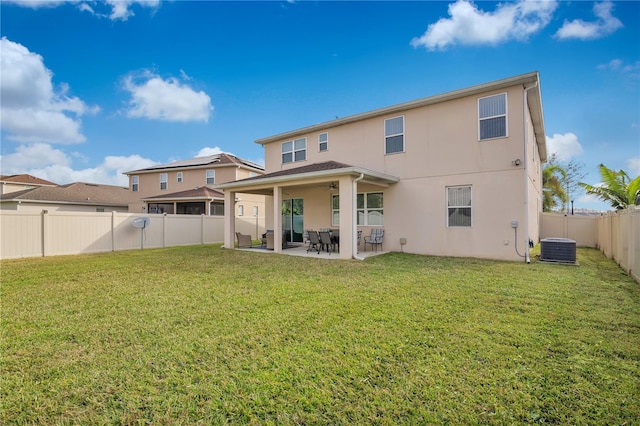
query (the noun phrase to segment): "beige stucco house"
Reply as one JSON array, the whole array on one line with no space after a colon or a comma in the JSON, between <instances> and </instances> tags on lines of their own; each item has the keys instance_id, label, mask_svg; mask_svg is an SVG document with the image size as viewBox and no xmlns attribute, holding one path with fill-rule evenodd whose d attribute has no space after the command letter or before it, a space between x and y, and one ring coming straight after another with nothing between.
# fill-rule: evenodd
<instances>
[{"instance_id":1,"label":"beige stucco house","mask_svg":"<svg viewBox=\"0 0 640 426\"><path fill-rule=\"evenodd\" d=\"M262 175L265 171L262 166L226 153L222 153L158 165L125 173L129 179L129 211L133 213L138 212L152 213L214 215L222 216L224 212L224 194L220 191L212 188L216 184ZM249 195L235 200L237 216L264 215L264 195Z\"/></svg>"},{"instance_id":2,"label":"beige stucco house","mask_svg":"<svg viewBox=\"0 0 640 426\"><path fill-rule=\"evenodd\" d=\"M57 186L57 184L28 174L19 174L15 175L0 175L0 195L41 187L52 187Z\"/></svg>"},{"instance_id":3,"label":"beige stucco house","mask_svg":"<svg viewBox=\"0 0 640 426\"><path fill-rule=\"evenodd\" d=\"M128 191L126 187L80 182L75 182L64 185L41 185L20 191L16 191L0 194L0 210L24 211L39 212L46 210L50 212L128 212L128 207L126 202Z\"/></svg>"},{"instance_id":4,"label":"beige stucco house","mask_svg":"<svg viewBox=\"0 0 640 426\"><path fill-rule=\"evenodd\" d=\"M373 228L384 228L383 250L418 254L520 260L528 260L529 241L538 241L542 185L541 166L547 157L541 92L538 72L525 74L322 123L257 140L265 149L266 174L215 186L225 192L225 247L234 247L233 201L244 193L266 195L266 227L275 229L275 252L281 251L281 237L301 242L303 229L340 228L340 258L358 258L357 231L361 229L366 237Z\"/></svg>"}]
</instances>

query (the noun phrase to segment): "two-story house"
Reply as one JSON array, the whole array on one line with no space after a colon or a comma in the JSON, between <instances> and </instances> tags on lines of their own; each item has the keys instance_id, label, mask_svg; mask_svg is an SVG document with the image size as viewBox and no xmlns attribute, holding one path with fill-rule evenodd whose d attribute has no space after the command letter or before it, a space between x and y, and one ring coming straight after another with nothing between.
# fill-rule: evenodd
<instances>
[{"instance_id":1,"label":"two-story house","mask_svg":"<svg viewBox=\"0 0 640 426\"><path fill-rule=\"evenodd\" d=\"M129 177L129 212L208 215L224 215L224 195L221 191L213 189L213 185L221 183L264 175L264 167L227 153L218 154L171 162L124 173ZM264 196L248 194L242 198L232 200L238 217L264 215Z\"/></svg>"},{"instance_id":2,"label":"two-story house","mask_svg":"<svg viewBox=\"0 0 640 426\"><path fill-rule=\"evenodd\" d=\"M17 175L0 175L0 195L41 187L54 187L58 184L27 174L19 174Z\"/></svg>"},{"instance_id":3,"label":"two-story house","mask_svg":"<svg viewBox=\"0 0 640 426\"><path fill-rule=\"evenodd\" d=\"M265 148L266 174L215 186L225 191L225 247L234 247L233 200L243 193L266 195L266 227L274 229L274 250L279 253L282 237L301 242L303 229L340 228L340 258L358 258L357 231L361 230L366 237L373 228L384 228L384 250L421 254L519 260L528 260L529 241L538 241L542 186L541 166L547 156L540 84L538 72L525 74L334 120L257 140Z\"/></svg>"}]
</instances>

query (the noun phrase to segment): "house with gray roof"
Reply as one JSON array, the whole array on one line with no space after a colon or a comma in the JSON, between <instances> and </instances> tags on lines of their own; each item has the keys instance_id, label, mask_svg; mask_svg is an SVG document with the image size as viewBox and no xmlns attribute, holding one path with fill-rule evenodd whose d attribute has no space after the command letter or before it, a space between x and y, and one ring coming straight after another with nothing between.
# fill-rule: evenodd
<instances>
[{"instance_id":1,"label":"house with gray roof","mask_svg":"<svg viewBox=\"0 0 640 426\"><path fill-rule=\"evenodd\" d=\"M46 186L50 187L58 185L57 184L41 178L27 174L17 174L15 175L0 175L0 194L6 194L12 192L22 191L33 188Z\"/></svg>"},{"instance_id":2,"label":"house with gray roof","mask_svg":"<svg viewBox=\"0 0 640 426\"><path fill-rule=\"evenodd\" d=\"M127 212L128 189L124 187L91 183L77 182L59 186L40 186L20 191L5 193L0 195L0 210L27 211L40 211L44 210L53 211L96 212Z\"/></svg>"}]
</instances>

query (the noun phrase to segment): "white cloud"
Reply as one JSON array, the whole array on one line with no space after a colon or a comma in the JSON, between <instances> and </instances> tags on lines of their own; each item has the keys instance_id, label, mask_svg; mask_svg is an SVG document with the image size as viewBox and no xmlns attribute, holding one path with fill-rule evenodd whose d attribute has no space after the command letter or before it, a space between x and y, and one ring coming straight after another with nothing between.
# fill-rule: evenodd
<instances>
[{"instance_id":1,"label":"white cloud","mask_svg":"<svg viewBox=\"0 0 640 426\"><path fill-rule=\"evenodd\" d=\"M598 19L593 22L586 22L580 19L570 21L565 21L562 27L557 31L556 36L560 39L571 39L590 40L600 38L608 35L623 27L622 22L611 14L613 7L613 3L609 1L594 3L593 10L595 15Z\"/></svg>"},{"instance_id":2,"label":"white cloud","mask_svg":"<svg viewBox=\"0 0 640 426\"><path fill-rule=\"evenodd\" d=\"M128 186L128 179L123 173L129 171L149 167L159 163L138 155L124 156L107 156L100 165L91 168L77 169L72 168L72 158L60 149L55 149L51 145L43 143L36 144L22 145L17 147L16 151L10 154L0 156L0 166L3 174L19 174L26 173L60 184L65 184L79 181L124 186ZM75 153L70 156L77 156Z\"/></svg>"},{"instance_id":3,"label":"white cloud","mask_svg":"<svg viewBox=\"0 0 640 426\"><path fill-rule=\"evenodd\" d=\"M640 175L640 157L634 157L627 160L626 163L627 172L631 178L633 178Z\"/></svg>"},{"instance_id":4,"label":"white cloud","mask_svg":"<svg viewBox=\"0 0 640 426\"><path fill-rule=\"evenodd\" d=\"M604 64L599 64L597 67L598 70L605 71L610 71L618 73L623 76L628 77L632 79L640 79L640 61L637 61L632 64L625 64L623 60L616 58Z\"/></svg>"},{"instance_id":5,"label":"white cloud","mask_svg":"<svg viewBox=\"0 0 640 426\"><path fill-rule=\"evenodd\" d=\"M553 13L557 6L557 1L526 1L522 0L514 3L507 3L499 4L494 12L485 12L478 9L476 5L467 0L458 0L457 2L449 5L448 10L450 18L442 18L435 23L428 26L427 31L420 37L415 37L410 44L415 47L425 47L429 50L444 49L452 45L493 45L505 42L512 39L519 40L525 40L531 35L543 29L550 21Z\"/></svg>"},{"instance_id":6,"label":"white cloud","mask_svg":"<svg viewBox=\"0 0 640 426\"><path fill-rule=\"evenodd\" d=\"M129 106L126 112L128 117L153 119L158 120L179 122L198 121L208 122L210 114L213 109L210 98L204 91L196 91L176 78L170 78L166 80L148 71L143 71L139 77L132 75L125 77L123 81L123 88L130 93L132 98L129 102Z\"/></svg>"},{"instance_id":7,"label":"white cloud","mask_svg":"<svg viewBox=\"0 0 640 426\"><path fill-rule=\"evenodd\" d=\"M555 134L551 137L547 137L547 149L550 155L555 153L558 161L567 161L574 157L582 154L583 150L578 138L575 134L569 132L564 134Z\"/></svg>"},{"instance_id":8,"label":"white cloud","mask_svg":"<svg viewBox=\"0 0 640 426\"><path fill-rule=\"evenodd\" d=\"M161 0L106 0L102 2L71 0L2 0L6 3L10 3L29 8L35 9L47 7L56 7L66 3L77 4L79 10L87 12L100 17L107 17L112 20L120 20L125 21L130 17L135 15L132 9L132 5L137 5L155 10L161 5ZM99 13L91 6L100 7L105 5L110 9L110 13Z\"/></svg>"},{"instance_id":9,"label":"white cloud","mask_svg":"<svg viewBox=\"0 0 640 426\"><path fill-rule=\"evenodd\" d=\"M195 156L196 157L201 157L219 154L224 152L222 149L216 146L217 147L206 147L201 149Z\"/></svg>"},{"instance_id":10,"label":"white cloud","mask_svg":"<svg viewBox=\"0 0 640 426\"><path fill-rule=\"evenodd\" d=\"M93 114L99 111L99 107L88 107L80 98L68 96L69 86L63 83L56 91L52 82L53 73L45 65L41 56L28 50L25 46L11 41L4 37L0 41L0 48L2 55L0 62L0 94L2 101L0 112L1 116L1 128L7 139L22 142L75 143L85 142L85 137L81 132L81 116L88 113Z\"/></svg>"},{"instance_id":11,"label":"white cloud","mask_svg":"<svg viewBox=\"0 0 640 426\"><path fill-rule=\"evenodd\" d=\"M160 0L136 0L138 1L130 0L106 0L106 2L112 7L112 11L109 18L113 20L126 20L135 14L133 12L130 7L134 4L150 8L155 9L160 6Z\"/></svg>"}]
</instances>

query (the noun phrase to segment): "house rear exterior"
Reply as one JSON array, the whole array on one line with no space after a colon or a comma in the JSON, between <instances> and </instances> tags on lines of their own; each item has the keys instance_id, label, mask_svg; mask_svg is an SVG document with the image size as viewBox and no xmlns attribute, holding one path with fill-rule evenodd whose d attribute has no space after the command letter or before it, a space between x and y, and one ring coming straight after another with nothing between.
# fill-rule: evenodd
<instances>
[{"instance_id":1,"label":"house rear exterior","mask_svg":"<svg viewBox=\"0 0 640 426\"><path fill-rule=\"evenodd\" d=\"M230 218L232 201L243 193L266 195L267 228L275 228L275 248L279 252L278 238L300 241L302 229L340 228L340 258L358 257L357 230L367 236L372 228L384 228L384 250L430 255L459 256L527 261L529 242L539 240L539 214L542 208L542 165L547 156L540 84L538 72L525 74L335 120L261 139L256 142L264 146L266 167L264 175L220 185L230 209L225 213L225 247L233 247L234 225Z\"/></svg>"}]
</instances>

